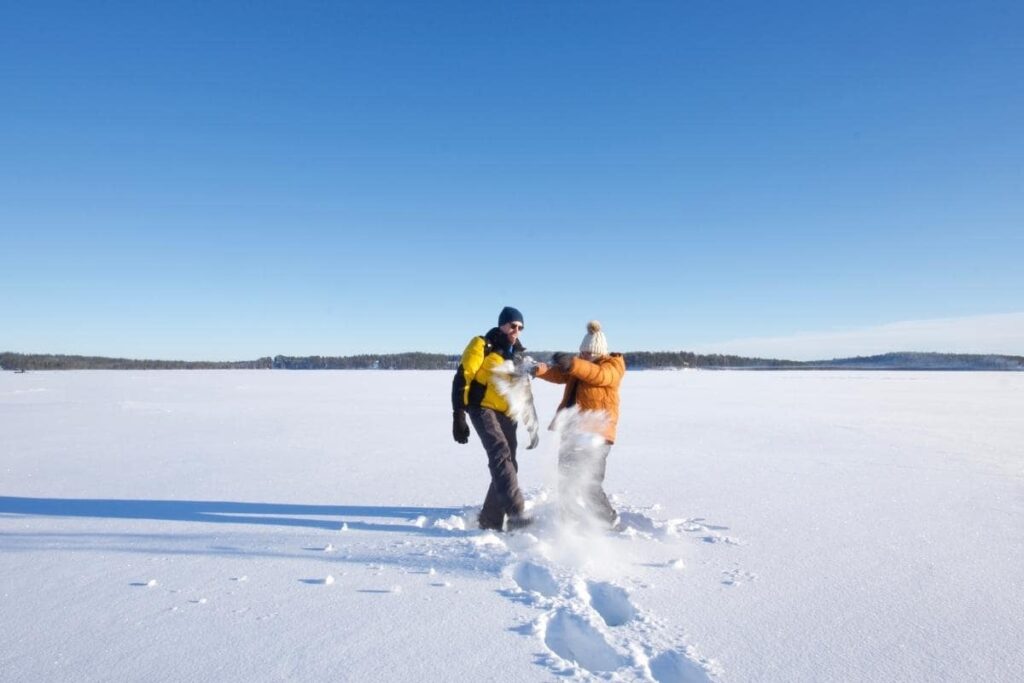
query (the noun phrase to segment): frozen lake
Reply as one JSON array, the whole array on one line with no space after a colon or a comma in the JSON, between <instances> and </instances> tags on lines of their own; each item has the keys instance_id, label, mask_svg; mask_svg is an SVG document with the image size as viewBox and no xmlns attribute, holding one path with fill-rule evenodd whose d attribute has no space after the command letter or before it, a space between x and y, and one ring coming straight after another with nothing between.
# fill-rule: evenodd
<instances>
[{"instance_id":1,"label":"frozen lake","mask_svg":"<svg viewBox=\"0 0 1024 683\"><path fill-rule=\"evenodd\" d=\"M472 528L488 482L485 457L475 434L465 447L451 441L450 373L367 371L80 371L0 373L0 631L0 681L344 680L977 681L1024 681L1024 373L633 372L623 382L619 437L609 460L606 488L628 524L626 532L580 536L545 518L558 437L544 432L539 449L519 452L521 482L542 521L532 532L501 536ZM534 386L541 423L549 423L561 389L539 381Z\"/></svg>"}]
</instances>

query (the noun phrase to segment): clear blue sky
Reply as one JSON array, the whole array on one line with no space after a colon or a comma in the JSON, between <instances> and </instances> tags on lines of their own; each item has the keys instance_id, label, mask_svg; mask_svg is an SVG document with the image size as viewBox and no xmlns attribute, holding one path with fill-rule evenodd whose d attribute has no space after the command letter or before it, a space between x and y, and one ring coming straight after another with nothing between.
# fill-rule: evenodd
<instances>
[{"instance_id":1,"label":"clear blue sky","mask_svg":"<svg viewBox=\"0 0 1024 683\"><path fill-rule=\"evenodd\" d=\"M618 350L693 349L726 340L1024 311L1024 3L1012 2L413 2L43 2L10 3L0 17L0 293L0 350L193 359L244 359L280 353L337 355L412 350L459 353L469 337L492 326L502 305L515 305L526 314L525 344L536 349L575 348L588 318L600 318Z\"/></svg>"}]
</instances>

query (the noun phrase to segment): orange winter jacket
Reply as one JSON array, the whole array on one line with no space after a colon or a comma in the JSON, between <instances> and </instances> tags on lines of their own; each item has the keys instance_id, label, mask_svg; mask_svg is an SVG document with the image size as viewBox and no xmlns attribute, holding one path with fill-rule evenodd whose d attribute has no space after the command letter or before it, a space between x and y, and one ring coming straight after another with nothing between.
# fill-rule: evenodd
<instances>
[{"instance_id":1,"label":"orange winter jacket","mask_svg":"<svg viewBox=\"0 0 1024 683\"><path fill-rule=\"evenodd\" d=\"M609 443L614 443L619 413L619 387L626 370L624 358L620 353L614 353L591 362L578 357L574 358L568 373L551 364L544 373L537 373L537 377L553 383L566 385L558 411L576 404L582 411L605 411L608 419L603 434Z\"/></svg>"}]
</instances>

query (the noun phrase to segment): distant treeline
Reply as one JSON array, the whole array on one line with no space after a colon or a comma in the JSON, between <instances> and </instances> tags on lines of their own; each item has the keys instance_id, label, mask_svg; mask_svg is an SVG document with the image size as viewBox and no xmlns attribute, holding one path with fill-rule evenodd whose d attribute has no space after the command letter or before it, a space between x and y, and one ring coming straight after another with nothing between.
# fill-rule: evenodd
<instances>
[{"instance_id":1,"label":"distant treeline","mask_svg":"<svg viewBox=\"0 0 1024 683\"><path fill-rule=\"evenodd\" d=\"M1017 356L990 354L958 354L907 352L897 352L865 357L857 357L802 363L801 368L813 369L883 370L887 369L910 370L980 371L1017 371L1024 370L1024 356Z\"/></svg>"},{"instance_id":2,"label":"distant treeline","mask_svg":"<svg viewBox=\"0 0 1024 683\"><path fill-rule=\"evenodd\" d=\"M139 360L86 356L0 353L0 367L10 370L106 369L247 369L334 370L370 369L429 370L456 369L461 356L415 352L394 354L365 354L350 356L284 356L264 357L253 361L221 362ZM687 352L632 352L624 354L627 365L634 369L731 368L776 368L799 367L799 362L771 359L761 359L715 354L704 355ZM537 360L550 362L553 352L542 351L530 354Z\"/></svg>"},{"instance_id":3,"label":"distant treeline","mask_svg":"<svg viewBox=\"0 0 1024 683\"><path fill-rule=\"evenodd\" d=\"M393 354L366 354L351 356L285 356L263 357L253 361L219 362L142 360L88 356L36 354L0 353L0 370L146 369L240 369L335 370L373 369L392 370L455 370L461 357L453 355L412 352ZM682 369L687 368L780 370L791 369L822 370L895 370L1024 371L1024 356L903 352L861 357L806 362L715 354L697 354L689 352L644 352L624 353L627 366L634 370ZM549 362L553 352L530 352L536 360Z\"/></svg>"},{"instance_id":4,"label":"distant treeline","mask_svg":"<svg viewBox=\"0 0 1024 683\"><path fill-rule=\"evenodd\" d=\"M299 357L284 356L264 357L251 361L225 362L142 360L88 356L41 354L24 354L5 352L0 354L0 368L7 370L133 369L138 370L153 369L157 370L170 369L445 369L452 366L453 359L457 363L458 357L441 354L411 353L338 357L311 356Z\"/></svg>"},{"instance_id":5,"label":"distant treeline","mask_svg":"<svg viewBox=\"0 0 1024 683\"><path fill-rule=\"evenodd\" d=\"M461 357L457 355L410 353L379 355L362 355L343 357L296 357L276 356L273 360L273 368L285 369L456 369ZM769 359L757 359L715 354L701 355L688 352L632 352L624 354L627 366L636 369L680 368L695 367L720 368L748 368L752 367L775 368L800 366L798 362ZM535 352L529 354L538 361L550 362L553 352L545 351Z\"/></svg>"},{"instance_id":6,"label":"distant treeline","mask_svg":"<svg viewBox=\"0 0 1024 683\"><path fill-rule=\"evenodd\" d=\"M367 369L430 370L454 368L458 361L458 356L414 352L406 353L377 355L367 354L339 357L309 356L305 357L275 356L272 360L272 368L277 369Z\"/></svg>"},{"instance_id":7,"label":"distant treeline","mask_svg":"<svg viewBox=\"0 0 1024 683\"><path fill-rule=\"evenodd\" d=\"M7 370L66 370L89 369L260 369L271 367L273 359L266 357L251 361L227 362L147 360L86 356L46 354L22 354L5 352L0 354L0 368Z\"/></svg>"},{"instance_id":8,"label":"distant treeline","mask_svg":"<svg viewBox=\"0 0 1024 683\"><path fill-rule=\"evenodd\" d=\"M697 354L689 352L680 352L662 351L660 352L628 352L623 354L628 368L634 369L670 369L693 368L748 368L776 369L797 368L801 366L801 362L776 359L751 358L732 355L712 354Z\"/></svg>"}]
</instances>

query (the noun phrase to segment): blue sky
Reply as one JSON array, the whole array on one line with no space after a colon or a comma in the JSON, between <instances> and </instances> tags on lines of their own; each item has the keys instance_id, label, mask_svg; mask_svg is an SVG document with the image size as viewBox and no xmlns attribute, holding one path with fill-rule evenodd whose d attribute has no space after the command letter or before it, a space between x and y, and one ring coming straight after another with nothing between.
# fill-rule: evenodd
<instances>
[{"instance_id":1,"label":"blue sky","mask_svg":"<svg viewBox=\"0 0 1024 683\"><path fill-rule=\"evenodd\" d=\"M973 329L977 320L1024 312L1024 4L1017 2L786 3L744 2L307 2L41 3L7 7L0 30L0 290L4 302L0 350L190 359L244 359L280 353L336 355L413 350L459 353L470 336L487 330L504 304L519 307L527 317L524 343L535 349L575 348L589 318L602 319L613 349L724 349L758 354L757 339L825 339L799 356L827 357L848 351L836 336L936 318ZM1023 335L1003 331L960 348L936 338L905 339L910 349L1020 352Z\"/></svg>"}]
</instances>

